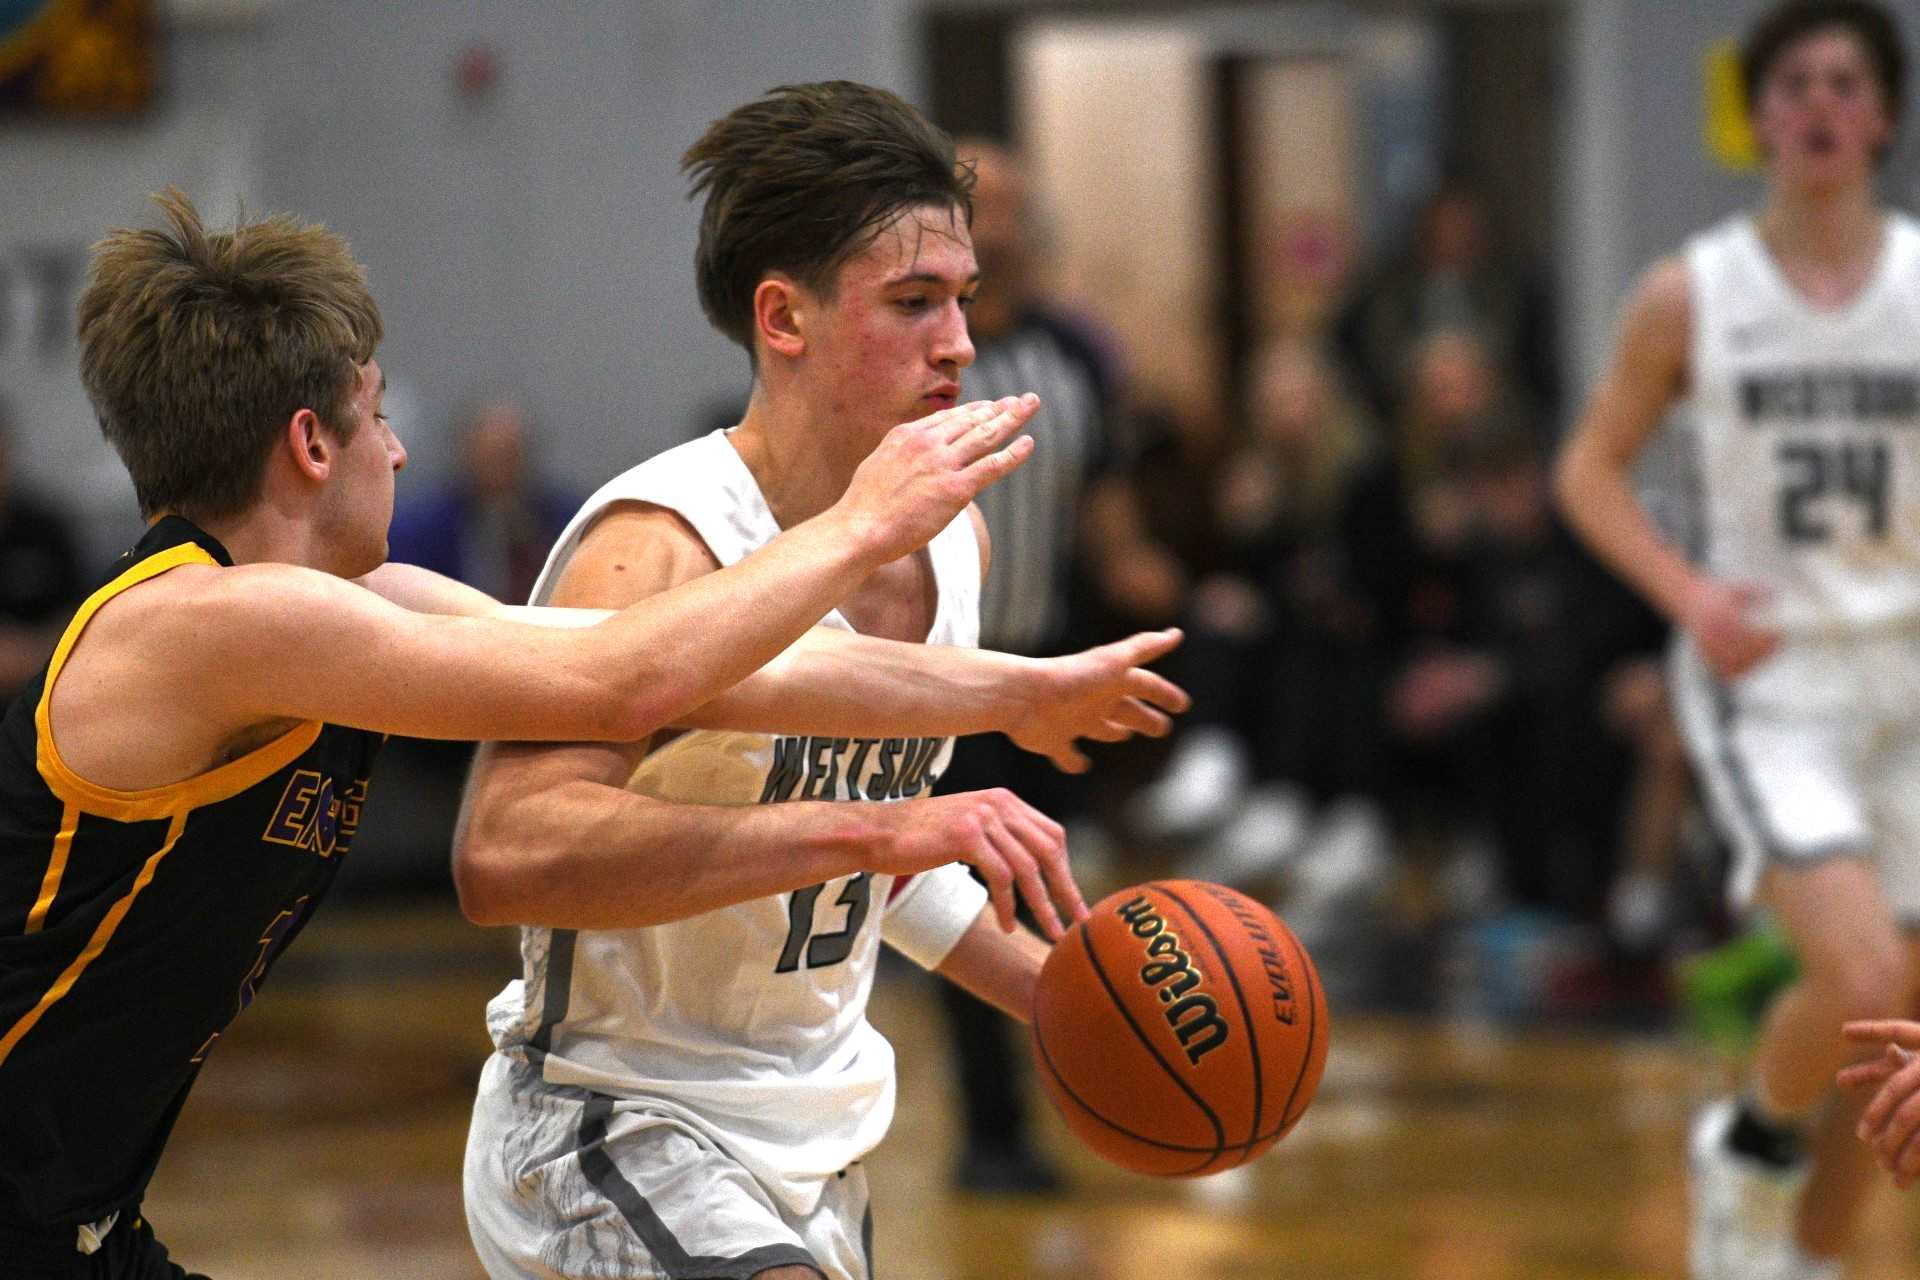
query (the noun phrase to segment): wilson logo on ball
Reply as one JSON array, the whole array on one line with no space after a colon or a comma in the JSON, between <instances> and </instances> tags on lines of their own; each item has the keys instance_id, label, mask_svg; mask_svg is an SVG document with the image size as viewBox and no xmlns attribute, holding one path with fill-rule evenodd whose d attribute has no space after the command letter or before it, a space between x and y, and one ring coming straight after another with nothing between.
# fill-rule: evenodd
<instances>
[{"instance_id":1,"label":"wilson logo on ball","mask_svg":"<svg viewBox=\"0 0 1920 1280\"><path fill-rule=\"evenodd\" d=\"M1197 1065L1202 1057L1229 1041L1230 1031L1212 995L1192 990L1203 983L1203 975L1194 966L1178 935L1166 927L1144 895L1117 906L1116 913L1136 936L1146 941L1146 954L1152 959L1139 970L1142 982L1156 990L1156 998L1167 1007L1163 1015L1184 1049L1190 1064Z\"/></svg>"}]
</instances>

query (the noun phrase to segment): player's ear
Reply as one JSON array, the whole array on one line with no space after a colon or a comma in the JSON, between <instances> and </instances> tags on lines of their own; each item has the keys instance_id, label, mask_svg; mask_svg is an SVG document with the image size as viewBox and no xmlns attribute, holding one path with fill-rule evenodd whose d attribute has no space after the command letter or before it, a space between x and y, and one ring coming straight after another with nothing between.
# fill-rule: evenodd
<instances>
[{"instance_id":1,"label":"player's ear","mask_svg":"<svg viewBox=\"0 0 1920 1280\"><path fill-rule=\"evenodd\" d=\"M772 353L792 358L804 355L807 301L800 286L789 277L777 272L770 274L759 283L753 297L753 319L759 340Z\"/></svg>"},{"instance_id":2,"label":"player's ear","mask_svg":"<svg viewBox=\"0 0 1920 1280\"><path fill-rule=\"evenodd\" d=\"M330 474L332 459L332 444L319 418L311 409L303 408L296 411L288 421L283 444L296 470L316 483L324 482Z\"/></svg>"}]
</instances>

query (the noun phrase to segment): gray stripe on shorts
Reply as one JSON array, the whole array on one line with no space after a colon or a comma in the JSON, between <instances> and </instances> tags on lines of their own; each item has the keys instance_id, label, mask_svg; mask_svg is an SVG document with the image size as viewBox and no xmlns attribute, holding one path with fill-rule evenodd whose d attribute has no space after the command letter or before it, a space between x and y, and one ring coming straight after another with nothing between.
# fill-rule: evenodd
<instances>
[{"instance_id":1,"label":"gray stripe on shorts","mask_svg":"<svg viewBox=\"0 0 1920 1280\"><path fill-rule=\"evenodd\" d=\"M1771 827L1746 768L1734 747L1734 728L1737 708L1731 692L1711 669L1705 669L1702 656L1702 674L1713 698L1715 726L1718 738L1716 754L1729 782L1732 803L1746 822L1766 859L1777 862L1792 860L1792 855L1787 845Z\"/></svg>"},{"instance_id":2,"label":"gray stripe on shorts","mask_svg":"<svg viewBox=\"0 0 1920 1280\"><path fill-rule=\"evenodd\" d=\"M783 1244L763 1246L733 1258L690 1255L640 1192L623 1176L605 1150L606 1124L614 1106L608 1098L596 1098L585 1104L579 1134L580 1167L591 1185L616 1206L670 1280L749 1280L760 1271L779 1266L803 1265L825 1274L815 1259L801 1247Z\"/></svg>"},{"instance_id":3,"label":"gray stripe on shorts","mask_svg":"<svg viewBox=\"0 0 1920 1280\"><path fill-rule=\"evenodd\" d=\"M544 982L541 998L541 1020L529 1044L530 1053L537 1067L551 1050L552 1033L556 1025L566 1017L577 936L574 930L552 929L550 933L548 953L545 961Z\"/></svg>"},{"instance_id":4,"label":"gray stripe on shorts","mask_svg":"<svg viewBox=\"0 0 1920 1280\"><path fill-rule=\"evenodd\" d=\"M861 1230L861 1241L867 1276L867 1280L875 1280L875 1273L872 1260L873 1220L870 1200L864 1212Z\"/></svg>"}]
</instances>

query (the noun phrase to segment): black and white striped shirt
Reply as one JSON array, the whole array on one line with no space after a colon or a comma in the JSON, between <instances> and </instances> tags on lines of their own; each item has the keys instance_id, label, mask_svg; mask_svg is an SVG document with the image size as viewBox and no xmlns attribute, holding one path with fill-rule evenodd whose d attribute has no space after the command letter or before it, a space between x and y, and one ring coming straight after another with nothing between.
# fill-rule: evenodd
<instances>
[{"instance_id":1,"label":"black and white striped shirt","mask_svg":"<svg viewBox=\"0 0 1920 1280\"><path fill-rule=\"evenodd\" d=\"M1005 335L976 340L976 362L963 374L963 395L972 400L1035 392L1043 404L1028 428L1039 447L1026 465L979 496L992 543L992 564L981 602L981 644L987 648L1037 654L1054 644L1064 625L1070 573L1082 500L1089 482L1109 465L1108 380L1103 361L1093 344L1067 324L1041 313L1029 312Z\"/></svg>"}]
</instances>

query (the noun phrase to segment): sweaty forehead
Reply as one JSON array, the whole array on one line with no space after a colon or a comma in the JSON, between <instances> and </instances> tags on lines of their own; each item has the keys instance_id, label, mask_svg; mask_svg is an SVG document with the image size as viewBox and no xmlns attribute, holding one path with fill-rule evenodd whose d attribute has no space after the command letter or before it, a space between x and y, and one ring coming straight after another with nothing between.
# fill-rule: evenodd
<instances>
[{"instance_id":1,"label":"sweaty forehead","mask_svg":"<svg viewBox=\"0 0 1920 1280\"><path fill-rule=\"evenodd\" d=\"M841 272L843 281L859 280L882 285L905 279L931 276L964 283L978 272L968 224L956 208L928 205L908 209L883 226L862 250L847 261Z\"/></svg>"}]
</instances>

